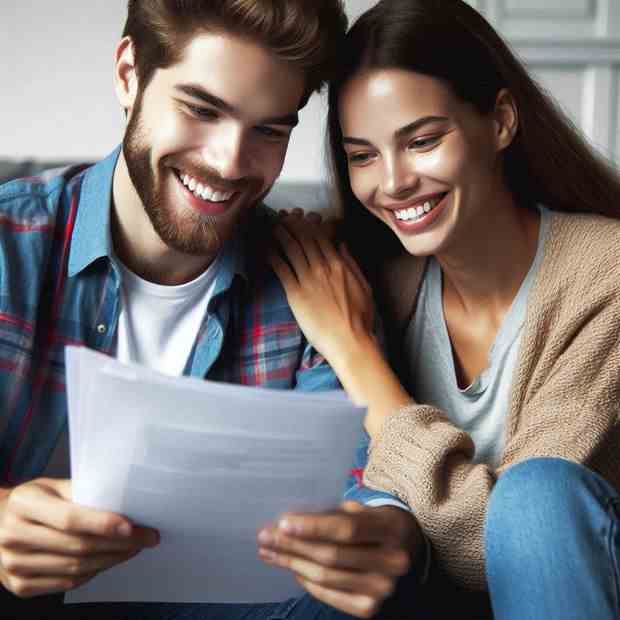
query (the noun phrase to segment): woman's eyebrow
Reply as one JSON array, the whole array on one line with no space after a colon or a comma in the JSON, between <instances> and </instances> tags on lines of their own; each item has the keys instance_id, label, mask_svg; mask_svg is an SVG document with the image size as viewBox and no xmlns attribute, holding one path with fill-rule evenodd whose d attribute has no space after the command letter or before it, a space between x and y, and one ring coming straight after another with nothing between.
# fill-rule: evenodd
<instances>
[{"instance_id":1,"label":"woman's eyebrow","mask_svg":"<svg viewBox=\"0 0 620 620\"><path fill-rule=\"evenodd\" d=\"M441 116L425 116L402 127L395 131L394 137L399 138L416 130L428 123L449 120L447 117ZM365 139L351 136L343 136L343 144L347 144L365 146L370 146L371 142Z\"/></svg>"}]
</instances>

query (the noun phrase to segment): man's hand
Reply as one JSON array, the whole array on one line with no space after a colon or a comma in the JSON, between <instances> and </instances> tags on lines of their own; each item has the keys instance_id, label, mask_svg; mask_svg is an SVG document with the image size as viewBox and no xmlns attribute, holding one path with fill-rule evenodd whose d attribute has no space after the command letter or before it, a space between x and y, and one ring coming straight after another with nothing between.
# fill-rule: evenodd
<instances>
[{"instance_id":1,"label":"man's hand","mask_svg":"<svg viewBox=\"0 0 620 620\"><path fill-rule=\"evenodd\" d=\"M20 598L66 591L81 585L102 571L131 558L144 548L158 545L159 534L151 529L136 526L123 516L85 507L72 503L70 481L41 478L0 492L0 583Z\"/></svg>"},{"instance_id":2,"label":"man's hand","mask_svg":"<svg viewBox=\"0 0 620 620\"><path fill-rule=\"evenodd\" d=\"M392 506L366 507L354 502L344 502L336 512L316 514L288 514L283 516L274 527L265 528L258 533L259 555L265 562L291 570L300 584L316 598L349 614L368 619L378 612L384 600L393 592L398 578L407 573L414 562L423 540L421 531L414 516L402 509Z\"/></svg>"}]
</instances>

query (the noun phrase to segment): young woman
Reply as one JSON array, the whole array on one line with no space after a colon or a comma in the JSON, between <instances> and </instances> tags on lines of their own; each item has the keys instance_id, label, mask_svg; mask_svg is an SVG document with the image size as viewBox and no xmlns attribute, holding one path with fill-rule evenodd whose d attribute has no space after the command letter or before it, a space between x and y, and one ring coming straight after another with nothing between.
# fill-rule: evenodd
<instances>
[{"instance_id":1,"label":"young woman","mask_svg":"<svg viewBox=\"0 0 620 620\"><path fill-rule=\"evenodd\" d=\"M432 546L432 564L459 588L489 592L495 618L617 618L619 611L620 411L620 206L620 181L611 167L595 155L482 17L460 0L384 0L361 17L348 34L341 69L329 92L329 136L336 191L344 210L346 241L356 262L343 245L333 246L316 223L297 217L285 218L278 234L284 254L271 259L297 317L309 339L331 363L352 399L369 406L366 426L371 441L364 476L365 484L393 492L409 505ZM374 308L370 286L383 324L385 348L373 337Z\"/></svg>"}]
</instances>

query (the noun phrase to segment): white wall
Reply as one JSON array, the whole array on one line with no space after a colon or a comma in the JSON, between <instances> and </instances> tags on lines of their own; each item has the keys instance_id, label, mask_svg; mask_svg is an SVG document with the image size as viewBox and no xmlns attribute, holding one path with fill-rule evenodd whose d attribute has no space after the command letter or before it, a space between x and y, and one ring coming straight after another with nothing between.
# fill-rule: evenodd
<instances>
[{"instance_id":1,"label":"white wall","mask_svg":"<svg viewBox=\"0 0 620 620\"><path fill-rule=\"evenodd\" d=\"M113 92L113 56L116 43L121 33L126 13L126 0L63 0L59 3L46 0L1 0L0 5L0 158L19 158L95 160L106 154L119 142L123 132L124 120ZM302 113L300 126L295 130L282 179L310 181L321 177L323 168L324 97L314 96ZM372 5L373 0L350 0L346 3L351 15L356 15Z\"/></svg>"},{"instance_id":2,"label":"white wall","mask_svg":"<svg viewBox=\"0 0 620 620\"><path fill-rule=\"evenodd\" d=\"M114 96L112 78L113 52L124 22L126 0L63 0L59 3L46 0L1 0L0 5L0 158L96 159L106 154L118 143L122 135L124 120ZM620 160L620 140L618 136L620 53L620 0L469 0L509 37L531 68L560 100L567 111L601 149ZM312 181L323 177L324 100L314 96L302 113L300 125L295 131L283 173L283 180ZM344 0L351 18L372 5L375 0Z\"/></svg>"}]
</instances>

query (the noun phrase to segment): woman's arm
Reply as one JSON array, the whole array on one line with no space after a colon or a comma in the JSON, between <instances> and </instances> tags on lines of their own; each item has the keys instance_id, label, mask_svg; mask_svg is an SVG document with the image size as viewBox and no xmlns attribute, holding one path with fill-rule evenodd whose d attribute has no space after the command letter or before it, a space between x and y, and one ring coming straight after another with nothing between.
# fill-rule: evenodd
<instances>
[{"instance_id":1,"label":"woman's arm","mask_svg":"<svg viewBox=\"0 0 620 620\"><path fill-rule=\"evenodd\" d=\"M289 303L301 328L309 342L327 359L349 396L356 404L364 405L369 409L365 424L371 437L377 436L387 415L410 403L411 399L388 364L373 333L374 308L371 290L361 271L343 244L336 249L320 225L310 219L292 215L283 219L275 234L282 247L282 255L274 253L270 261L285 289Z\"/></svg>"}]
</instances>

